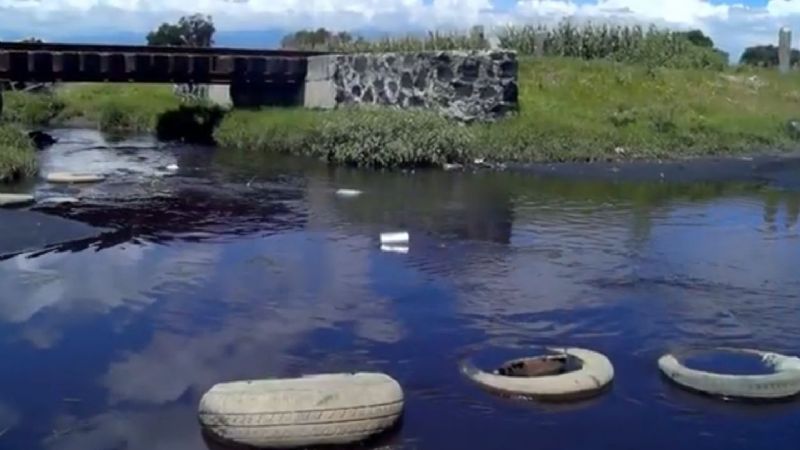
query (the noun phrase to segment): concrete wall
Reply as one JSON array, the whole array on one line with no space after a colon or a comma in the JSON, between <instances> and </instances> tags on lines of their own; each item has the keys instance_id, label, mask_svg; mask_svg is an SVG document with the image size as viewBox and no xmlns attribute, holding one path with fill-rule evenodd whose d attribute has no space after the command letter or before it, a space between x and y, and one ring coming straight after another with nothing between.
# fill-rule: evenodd
<instances>
[{"instance_id":1,"label":"concrete wall","mask_svg":"<svg viewBox=\"0 0 800 450\"><path fill-rule=\"evenodd\" d=\"M423 108L436 110L449 117L466 122L495 120L517 109L518 85L518 67L515 53L506 51L478 51L466 52L449 51L441 52L329 55L310 57L305 86L304 101L305 107L330 109L345 105L374 104L405 108Z\"/></svg>"}]
</instances>

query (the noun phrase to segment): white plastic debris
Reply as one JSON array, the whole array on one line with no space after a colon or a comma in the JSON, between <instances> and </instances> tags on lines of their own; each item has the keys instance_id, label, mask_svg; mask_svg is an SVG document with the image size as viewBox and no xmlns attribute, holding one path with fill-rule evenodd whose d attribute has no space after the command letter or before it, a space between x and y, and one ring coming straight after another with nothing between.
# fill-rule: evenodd
<instances>
[{"instance_id":1,"label":"white plastic debris","mask_svg":"<svg viewBox=\"0 0 800 450\"><path fill-rule=\"evenodd\" d=\"M443 164L443 169L446 171L452 171L459 170L463 169L463 165L459 164L450 164L447 163Z\"/></svg>"},{"instance_id":2,"label":"white plastic debris","mask_svg":"<svg viewBox=\"0 0 800 450\"><path fill-rule=\"evenodd\" d=\"M177 171L179 170L179 166L176 164L170 164L166 166L166 170L173 172Z\"/></svg>"},{"instance_id":3,"label":"white plastic debris","mask_svg":"<svg viewBox=\"0 0 800 450\"><path fill-rule=\"evenodd\" d=\"M0 193L0 206L16 206L23 205L34 202L34 197L30 195L26 194L13 194Z\"/></svg>"},{"instance_id":4,"label":"white plastic debris","mask_svg":"<svg viewBox=\"0 0 800 450\"><path fill-rule=\"evenodd\" d=\"M380 236L381 245L395 246L400 245L404 246L408 246L410 240L410 236L408 232L391 232L389 233L382 233Z\"/></svg>"},{"instance_id":5,"label":"white plastic debris","mask_svg":"<svg viewBox=\"0 0 800 450\"><path fill-rule=\"evenodd\" d=\"M409 247L401 245L381 245L381 251L388 253L409 254Z\"/></svg>"},{"instance_id":6,"label":"white plastic debris","mask_svg":"<svg viewBox=\"0 0 800 450\"><path fill-rule=\"evenodd\" d=\"M79 198L65 196L63 197L54 197L44 198L40 200L40 203L45 204L70 204L79 202Z\"/></svg>"},{"instance_id":7,"label":"white plastic debris","mask_svg":"<svg viewBox=\"0 0 800 450\"><path fill-rule=\"evenodd\" d=\"M45 180L51 183L89 183L102 182L107 178L103 175L97 174L62 172L54 172L46 175Z\"/></svg>"},{"instance_id":8,"label":"white plastic debris","mask_svg":"<svg viewBox=\"0 0 800 450\"><path fill-rule=\"evenodd\" d=\"M357 197L363 194L363 192L359 190L353 189L340 189L336 191L336 195L340 197L348 198Z\"/></svg>"}]
</instances>

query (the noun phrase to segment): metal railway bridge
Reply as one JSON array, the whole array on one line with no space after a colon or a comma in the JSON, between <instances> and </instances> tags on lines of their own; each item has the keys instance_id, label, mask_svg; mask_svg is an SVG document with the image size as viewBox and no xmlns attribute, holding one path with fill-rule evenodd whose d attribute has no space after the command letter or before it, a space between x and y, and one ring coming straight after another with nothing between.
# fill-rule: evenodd
<instances>
[{"instance_id":1,"label":"metal railway bridge","mask_svg":"<svg viewBox=\"0 0 800 450\"><path fill-rule=\"evenodd\" d=\"M43 82L120 82L167 83L230 84L236 82L301 82L305 77L307 58L321 53L283 50L259 50L224 48L198 48L109 45L0 42L0 79L12 81Z\"/></svg>"},{"instance_id":2,"label":"metal railway bridge","mask_svg":"<svg viewBox=\"0 0 800 450\"><path fill-rule=\"evenodd\" d=\"M308 57L322 53L316 52L222 48L202 48L77 44L0 42L0 81L36 83L59 82L116 82L216 84L229 85L233 102L243 104L280 104L294 102L304 86Z\"/></svg>"}]
</instances>

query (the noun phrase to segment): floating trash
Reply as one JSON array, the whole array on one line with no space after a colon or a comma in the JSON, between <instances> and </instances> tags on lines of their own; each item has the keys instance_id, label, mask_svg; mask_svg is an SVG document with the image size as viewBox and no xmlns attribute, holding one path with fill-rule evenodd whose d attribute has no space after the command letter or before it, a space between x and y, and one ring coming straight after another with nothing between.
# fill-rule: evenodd
<instances>
[{"instance_id":1,"label":"floating trash","mask_svg":"<svg viewBox=\"0 0 800 450\"><path fill-rule=\"evenodd\" d=\"M40 199L39 202L41 204L72 204L77 203L80 201L78 198L65 196L63 197L51 197Z\"/></svg>"},{"instance_id":2,"label":"floating trash","mask_svg":"<svg viewBox=\"0 0 800 450\"><path fill-rule=\"evenodd\" d=\"M359 190L351 189L340 189L336 191L336 195L340 197L348 198L357 197L363 194L363 192Z\"/></svg>"},{"instance_id":3,"label":"floating trash","mask_svg":"<svg viewBox=\"0 0 800 450\"><path fill-rule=\"evenodd\" d=\"M24 194L8 194L0 193L0 207L5 206L18 206L33 203L35 199L32 195Z\"/></svg>"},{"instance_id":4,"label":"floating trash","mask_svg":"<svg viewBox=\"0 0 800 450\"><path fill-rule=\"evenodd\" d=\"M391 232L387 233L382 233L380 236L380 241L382 245L394 246L399 245L405 246L407 247L410 241L410 236L408 232Z\"/></svg>"},{"instance_id":5,"label":"floating trash","mask_svg":"<svg viewBox=\"0 0 800 450\"><path fill-rule=\"evenodd\" d=\"M174 172L179 170L179 166L176 164L171 164L166 166L166 170L173 172Z\"/></svg>"},{"instance_id":6,"label":"floating trash","mask_svg":"<svg viewBox=\"0 0 800 450\"><path fill-rule=\"evenodd\" d=\"M382 245L381 247L381 251L389 253L408 254L410 250L408 246L396 245Z\"/></svg>"},{"instance_id":7,"label":"floating trash","mask_svg":"<svg viewBox=\"0 0 800 450\"><path fill-rule=\"evenodd\" d=\"M89 183L102 182L107 178L103 175L97 174L69 173L71 172L53 172L45 176L46 181L53 183Z\"/></svg>"},{"instance_id":8,"label":"floating trash","mask_svg":"<svg viewBox=\"0 0 800 450\"><path fill-rule=\"evenodd\" d=\"M224 442L260 448L293 448L313 446L354 444L386 431L396 424L404 409L404 393L398 382L388 375L377 373L358 373L354 374L322 374L290 379L253 380L218 384L203 395L199 407L199 419L203 427L214 437Z\"/></svg>"},{"instance_id":9,"label":"floating trash","mask_svg":"<svg viewBox=\"0 0 800 450\"><path fill-rule=\"evenodd\" d=\"M578 348L553 349L548 349L555 354L514 360L507 362L493 372L484 372L467 363L462 365L462 372L471 380L487 390L506 396L531 398L541 400L561 401L566 400L581 400L601 394L610 384L614 377L614 368L607 357L595 351Z\"/></svg>"},{"instance_id":10,"label":"floating trash","mask_svg":"<svg viewBox=\"0 0 800 450\"><path fill-rule=\"evenodd\" d=\"M800 394L800 358L756 350L744 349L731 349L723 348L717 350L736 352L758 356L765 365L774 369L774 373L762 375L736 375L724 373L716 373L688 368L673 354L668 354L661 357L658 362L660 369L664 375L677 384L689 390L725 398L770 400L795 397Z\"/></svg>"}]
</instances>

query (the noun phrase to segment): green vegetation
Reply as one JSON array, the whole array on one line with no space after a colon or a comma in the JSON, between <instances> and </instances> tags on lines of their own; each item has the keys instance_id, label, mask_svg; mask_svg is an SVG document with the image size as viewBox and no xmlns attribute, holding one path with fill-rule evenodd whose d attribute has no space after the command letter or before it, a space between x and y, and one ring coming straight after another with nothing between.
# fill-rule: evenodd
<instances>
[{"instance_id":1,"label":"green vegetation","mask_svg":"<svg viewBox=\"0 0 800 450\"><path fill-rule=\"evenodd\" d=\"M297 109L289 110L272 109L260 111L235 111L227 116L215 134L216 141L223 147L247 151L275 151L315 157L334 163L364 167L385 167L438 166L446 163L466 160L473 145L473 134L466 129L430 112L416 111L396 111L385 109L345 109L330 113Z\"/></svg>"},{"instance_id":2,"label":"green vegetation","mask_svg":"<svg viewBox=\"0 0 800 450\"><path fill-rule=\"evenodd\" d=\"M35 155L35 150L31 141L26 134L13 126L0 124L0 182L4 182L11 181L20 177L33 175L36 171L37 166Z\"/></svg>"},{"instance_id":3,"label":"green vegetation","mask_svg":"<svg viewBox=\"0 0 800 450\"><path fill-rule=\"evenodd\" d=\"M774 45L760 45L746 48L740 59L740 64L760 67L777 67L779 64L779 48ZM800 61L800 50L792 49L790 53L790 65L796 67Z\"/></svg>"},{"instance_id":4,"label":"green vegetation","mask_svg":"<svg viewBox=\"0 0 800 450\"><path fill-rule=\"evenodd\" d=\"M4 101L4 106L2 112L2 120L10 122L32 126L45 125L51 122L64 108L64 103L59 99L53 95L42 93L33 93L18 91L10 91L2 93Z\"/></svg>"},{"instance_id":5,"label":"green vegetation","mask_svg":"<svg viewBox=\"0 0 800 450\"><path fill-rule=\"evenodd\" d=\"M718 72L709 70L656 68L605 61L587 61L571 58L524 59L520 67L520 111L518 115L492 124L464 126L443 120L429 113L400 111L351 111L321 112L298 110L235 111L224 119L215 136L220 146L249 151L276 151L313 156L336 162L364 166L404 166L417 163L438 165L447 162L463 162L478 158L499 161L572 161L634 159L671 159L704 155L796 149L799 143L785 124L796 117L800 96L800 76L783 77L772 71L752 69Z\"/></svg>"},{"instance_id":6,"label":"green vegetation","mask_svg":"<svg viewBox=\"0 0 800 450\"><path fill-rule=\"evenodd\" d=\"M478 127L478 150L487 156L501 160L530 161L651 158L676 158L706 154L724 154L796 148L797 144L785 127L788 121L796 117L800 96L800 76L781 77L776 71L749 69L720 72L706 70L654 68L608 62L567 59L539 59L525 61L520 67L520 115L493 125Z\"/></svg>"},{"instance_id":7,"label":"green vegetation","mask_svg":"<svg viewBox=\"0 0 800 450\"><path fill-rule=\"evenodd\" d=\"M84 119L95 125L101 130L111 132L151 132L155 131L159 116L180 106L180 100L172 91L170 86L160 85L117 84L84 84L80 85L68 85L57 91L55 96L66 106L56 119L58 121L67 121L73 119Z\"/></svg>"},{"instance_id":8,"label":"green vegetation","mask_svg":"<svg viewBox=\"0 0 800 450\"><path fill-rule=\"evenodd\" d=\"M172 91L170 86L160 85L107 84L74 84L61 87L54 92L4 92L5 105L3 109L3 120L28 126L59 125L76 120L107 132L155 132L160 116L168 111L177 109L181 104L180 100Z\"/></svg>"},{"instance_id":9,"label":"green vegetation","mask_svg":"<svg viewBox=\"0 0 800 450\"><path fill-rule=\"evenodd\" d=\"M714 42L699 30L680 32L660 29L653 27L646 29L640 26L624 26L586 23L581 26L565 21L555 26L515 26L502 29L496 34L501 47L514 50L523 56L571 57L585 59L603 59L655 67L723 69L727 63L727 54L714 48ZM489 49L489 42L480 28L474 28L468 33L450 33L432 32L424 36L388 37L371 40L341 32L335 33L323 29L298 31L283 38L282 45L286 48L343 52L400 52L434 50Z\"/></svg>"},{"instance_id":10,"label":"green vegetation","mask_svg":"<svg viewBox=\"0 0 800 450\"><path fill-rule=\"evenodd\" d=\"M5 120L31 125L56 124L80 118L107 132L153 132L163 139L209 143L244 152L279 152L316 157L334 163L368 167L437 166L482 158L495 161L569 161L676 158L704 155L796 149L800 143L800 124L797 112L800 105L800 75L781 76L775 71L746 66L730 69L710 38L699 31L677 32L632 26L592 25L576 26L566 22L554 27L507 28L499 36L502 46L519 51L519 113L492 124L461 125L444 119L431 112L378 109L344 109L328 112L293 109L237 110L225 115L221 109L202 104L184 105L168 86L95 84L64 86L52 94L6 93ZM283 40L284 47L350 51L399 51L488 47L487 40L479 27L466 34L433 33L424 38L413 37L370 41L344 32L333 33L323 29L293 33ZM150 43L165 45L211 45L214 29L209 17L189 16L175 25L164 25L149 36Z\"/></svg>"},{"instance_id":11,"label":"green vegetation","mask_svg":"<svg viewBox=\"0 0 800 450\"><path fill-rule=\"evenodd\" d=\"M210 16L204 16L200 14L181 17L176 24L162 23L159 28L149 33L146 38L149 46L176 46L199 47L211 47L214 43L213 39L216 29Z\"/></svg>"}]
</instances>

